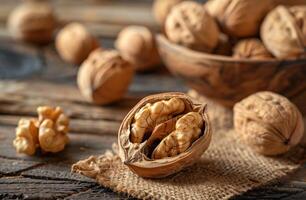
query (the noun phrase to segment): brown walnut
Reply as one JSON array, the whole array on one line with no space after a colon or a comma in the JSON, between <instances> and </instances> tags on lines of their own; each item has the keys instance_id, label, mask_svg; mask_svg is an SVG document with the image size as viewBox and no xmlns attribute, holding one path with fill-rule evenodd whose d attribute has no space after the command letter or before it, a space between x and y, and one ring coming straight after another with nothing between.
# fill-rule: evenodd
<instances>
[{"instance_id":1,"label":"brown walnut","mask_svg":"<svg viewBox=\"0 0 306 200\"><path fill-rule=\"evenodd\" d=\"M242 40L237 43L234 48L233 56L234 58L243 59L269 59L274 58L259 39L254 38L252 39L248 39Z\"/></svg>"},{"instance_id":2,"label":"brown walnut","mask_svg":"<svg viewBox=\"0 0 306 200\"><path fill-rule=\"evenodd\" d=\"M283 59L290 58L299 58L306 57L306 6L296 6L288 8L283 6L278 6L268 14L261 26L261 37L264 43L267 48L275 57Z\"/></svg>"},{"instance_id":3,"label":"brown walnut","mask_svg":"<svg viewBox=\"0 0 306 200\"><path fill-rule=\"evenodd\" d=\"M195 2L189 1L185 1L175 6L174 6L167 18L165 26L165 31L167 36L170 41L198 51L210 52L217 46L219 37L219 30L215 21L214 20L203 7L203 6Z\"/></svg>"},{"instance_id":4,"label":"brown walnut","mask_svg":"<svg viewBox=\"0 0 306 200\"><path fill-rule=\"evenodd\" d=\"M136 71L145 71L150 70L157 66L160 62L160 58L158 53L155 39L153 34L148 28L140 26L130 26L125 28L120 32L116 41L115 45L118 50L123 58L128 61L132 64Z\"/></svg>"},{"instance_id":5,"label":"brown walnut","mask_svg":"<svg viewBox=\"0 0 306 200\"><path fill-rule=\"evenodd\" d=\"M19 40L39 44L45 44L51 41L53 36L53 32L56 27L56 19L54 15L52 7L48 4L44 2L27 2L23 3L14 9L10 14L8 18L8 28L13 38Z\"/></svg>"},{"instance_id":6,"label":"brown walnut","mask_svg":"<svg viewBox=\"0 0 306 200\"><path fill-rule=\"evenodd\" d=\"M83 62L93 50L99 47L99 43L97 39L86 29L86 27L81 24L77 23L70 23L60 30L56 37L55 45L58 52L62 59L70 63L77 64L79 64Z\"/></svg>"},{"instance_id":7,"label":"brown walnut","mask_svg":"<svg viewBox=\"0 0 306 200\"><path fill-rule=\"evenodd\" d=\"M280 95L270 92L258 92L248 97L237 103L234 107L234 124L236 132L241 136L243 141L255 150L255 151L264 155L276 155L284 153L288 151L299 143L304 133L304 126L302 116L300 112L295 105L291 103L288 99Z\"/></svg>"},{"instance_id":8,"label":"brown walnut","mask_svg":"<svg viewBox=\"0 0 306 200\"><path fill-rule=\"evenodd\" d=\"M109 104L119 100L123 97L127 90L132 79L134 74L134 70L130 63L124 60L116 50L104 51L101 49L95 49L89 56L82 64L79 70L77 78L77 82L80 90L84 97L90 102L102 105Z\"/></svg>"},{"instance_id":9,"label":"brown walnut","mask_svg":"<svg viewBox=\"0 0 306 200\"><path fill-rule=\"evenodd\" d=\"M267 13L273 8L274 4L274 0L263 0L259 1L249 0L210 0L205 4L205 8L206 8L210 15L216 18L222 30L233 37L251 37L256 35L259 31L261 23Z\"/></svg>"},{"instance_id":10,"label":"brown walnut","mask_svg":"<svg viewBox=\"0 0 306 200\"><path fill-rule=\"evenodd\" d=\"M180 93L164 93L146 97L137 104L128 114L123 121L118 132L119 154L122 161L126 165L135 173L143 177L157 178L164 177L177 172L186 167L191 165L198 160L203 153L208 148L211 138L211 133L209 121L204 105L195 104L187 95Z\"/></svg>"}]
</instances>

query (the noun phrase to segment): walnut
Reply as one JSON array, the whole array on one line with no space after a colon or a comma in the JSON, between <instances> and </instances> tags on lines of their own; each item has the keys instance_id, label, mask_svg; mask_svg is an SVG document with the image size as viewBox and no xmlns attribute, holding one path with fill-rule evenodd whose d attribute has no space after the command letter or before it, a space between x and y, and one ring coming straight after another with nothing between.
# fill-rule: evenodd
<instances>
[{"instance_id":1,"label":"walnut","mask_svg":"<svg viewBox=\"0 0 306 200\"><path fill-rule=\"evenodd\" d=\"M210 125L204 105L195 104L187 95L180 93L164 93L147 97L140 101L129 113L125 118L122 123L118 133L119 151L119 155L121 159L132 171L140 176L155 178L164 177L177 172L186 167L195 163L208 147L211 139Z\"/></svg>"},{"instance_id":2,"label":"walnut","mask_svg":"<svg viewBox=\"0 0 306 200\"><path fill-rule=\"evenodd\" d=\"M86 29L86 27L81 24L77 23L71 23L67 25L62 29L60 31L57 35L55 44L58 52L62 59L70 63L77 64L79 64L83 62L93 50L99 47L99 43L97 39Z\"/></svg>"},{"instance_id":3,"label":"walnut","mask_svg":"<svg viewBox=\"0 0 306 200\"><path fill-rule=\"evenodd\" d=\"M167 16L173 7L179 3L183 1L184 0L155 0L153 6L153 14L157 23L163 27L165 27L164 26Z\"/></svg>"},{"instance_id":4,"label":"walnut","mask_svg":"<svg viewBox=\"0 0 306 200\"><path fill-rule=\"evenodd\" d=\"M253 38L251 39L245 39L240 41L235 45L234 50L233 56L234 58L243 59L269 59L274 58L262 43L259 39Z\"/></svg>"},{"instance_id":5,"label":"walnut","mask_svg":"<svg viewBox=\"0 0 306 200\"><path fill-rule=\"evenodd\" d=\"M133 77L134 73L133 67L126 61L124 60L116 50L104 51L100 49L95 49L83 63L80 68L78 73L77 82L80 90L83 95L89 102L93 102L97 104L103 105L112 103L121 99L126 92Z\"/></svg>"},{"instance_id":6,"label":"walnut","mask_svg":"<svg viewBox=\"0 0 306 200\"><path fill-rule=\"evenodd\" d=\"M160 62L160 60L154 36L152 32L148 28L140 26L130 26L123 29L119 34L115 44L120 53L123 58L131 63L137 71L145 71L150 70L157 66Z\"/></svg>"},{"instance_id":7,"label":"walnut","mask_svg":"<svg viewBox=\"0 0 306 200\"><path fill-rule=\"evenodd\" d=\"M220 33L219 35L219 39L217 47L214 49L213 53L219 55L223 55L228 56L232 55L232 43L229 38L226 34Z\"/></svg>"},{"instance_id":8,"label":"walnut","mask_svg":"<svg viewBox=\"0 0 306 200\"><path fill-rule=\"evenodd\" d=\"M52 40L53 32L56 27L56 19L54 15L52 7L48 4L43 2L27 2L20 5L13 10L10 14L8 18L8 28L13 38L23 41L28 42L39 44L46 44Z\"/></svg>"},{"instance_id":9,"label":"walnut","mask_svg":"<svg viewBox=\"0 0 306 200\"><path fill-rule=\"evenodd\" d=\"M236 132L242 136L242 140L252 147L255 151L264 155L278 155L286 152L291 148L299 143L304 133L304 126L302 116L297 107L286 98L280 95L270 92L260 92L250 96L239 102L234 107L234 124Z\"/></svg>"},{"instance_id":10,"label":"walnut","mask_svg":"<svg viewBox=\"0 0 306 200\"><path fill-rule=\"evenodd\" d=\"M38 115L38 119L22 119L20 120L16 129L16 137L13 144L16 149L18 153L23 153L29 155L35 154L37 148L40 147L43 152L51 152L55 153L64 150L65 146L69 141L67 134L69 125L69 120L60 107L55 108L44 106L37 108Z\"/></svg>"},{"instance_id":11,"label":"walnut","mask_svg":"<svg viewBox=\"0 0 306 200\"><path fill-rule=\"evenodd\" d=\"M306 57L306 6L298 6L287 8L283 6L278 6L268 14L261 26L261 37L264 43L267 48L275 57L283 59L288 58L299 58Z\"/></svg>"},{"instance_id":12,"label":"walnut","mask_svg":"<svg viewBox=\"0 0 306 200\"><path fill-rule=\"evenodd\" d=\"M185 1L173 7L173 8L167 18L165 26L165 31L167 36L170 41L198 51L211 52L217 45L219 37L219 30L215 21L201 5L195 2L189 1Z\"/></svg>"},{"instance_id":13,"label":"walnut","mask_svg":"<svg viewBox=\"0 0 306 200\"><path fill-rule=\"evenodd\" d=\"M205 7L210 14L212 16L216 18L222 30L226 33L234 37L249 37L257 35L259 31L260 26L261 22L267 13L273 8L274 4L274 0L265 0L261 1L247 0L209 0L205 5Z\"/></svg>"}]
</instances>

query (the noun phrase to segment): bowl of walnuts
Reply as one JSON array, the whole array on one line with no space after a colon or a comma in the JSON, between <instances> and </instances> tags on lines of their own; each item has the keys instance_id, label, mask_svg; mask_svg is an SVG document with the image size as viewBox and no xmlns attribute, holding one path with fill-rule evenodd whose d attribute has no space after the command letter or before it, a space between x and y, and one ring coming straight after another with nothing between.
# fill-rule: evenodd
<instances>
[{"instance_id":1,"label":"bowl of walnuts","mask_svg":"<svg viewBox=\"0 0 306 200\"><path fill-rule=\"evenodd\" d=\"M248 0L211 0L203 5L192 1L183 1L171 7L163 25L164 34L157 35L157 41L160 54L163 61L171 73L184 80L189 86L200 94L206 96L227 106L232 106L245 97L258 91L267 90L282 94L290 98L299 95L306 90L306 5L284 5L285 1L271 0L260 1Z\"/></svg>"}]
</instances>

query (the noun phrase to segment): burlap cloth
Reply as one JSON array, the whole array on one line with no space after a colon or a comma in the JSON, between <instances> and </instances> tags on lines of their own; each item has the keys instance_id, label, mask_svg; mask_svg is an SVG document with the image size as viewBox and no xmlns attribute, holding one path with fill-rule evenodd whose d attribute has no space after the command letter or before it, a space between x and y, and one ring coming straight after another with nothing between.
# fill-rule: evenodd
<instances>
[{"instance_id":1,"label":"burlap cloth","mask_svg":"<svg viewBox=\"0 0 306 200\"><path fill-rule=\"evenodd\" d=\"M262 156L254 152L249 148L241 143L237 137L232 127L232 115L231 111L211 103L209 104L209 114L213 127L213 138L210 146L199 161L193 166L167 178L161 179L146 179L139 177L131 172L127 167L122 164L119 158L116 154L116 150L107 152L99 157L92 156L86 160L80 161L72 166L72 171L80 173L84 175L95 179L100 184L117 192L125 193L136 198L149 199L228 199L254 188L270 183L277 182L280 178L293 171L299 167L304 156L304 148L298 147L284 156L280 157L268 157Z\"/></svg>"}]
</instances>

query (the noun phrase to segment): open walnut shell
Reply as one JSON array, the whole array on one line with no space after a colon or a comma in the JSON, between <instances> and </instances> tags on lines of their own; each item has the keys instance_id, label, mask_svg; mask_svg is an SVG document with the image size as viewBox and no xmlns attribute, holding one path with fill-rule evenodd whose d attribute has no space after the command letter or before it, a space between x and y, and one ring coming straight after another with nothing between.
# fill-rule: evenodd
<instances>
[{"instance_id":1,"label":"open walnut shell","mask_svg":"<svg viewBox=\"0 0 306 200\"><path fill-rule=\"evenodd\" d=\"M118 133L119 155L121 159L133 172L142 177L159 178L173 174L191 165L200 158L203 153L209 146L211 139L211 132L210 123L205 109L206 105L195 104L186 94L180 93L164 93L146 97L137 104L126 116L121 125Z\"/></svg>"}]
</instances>

